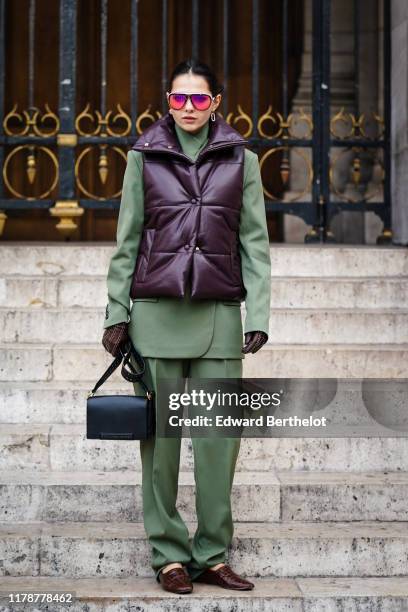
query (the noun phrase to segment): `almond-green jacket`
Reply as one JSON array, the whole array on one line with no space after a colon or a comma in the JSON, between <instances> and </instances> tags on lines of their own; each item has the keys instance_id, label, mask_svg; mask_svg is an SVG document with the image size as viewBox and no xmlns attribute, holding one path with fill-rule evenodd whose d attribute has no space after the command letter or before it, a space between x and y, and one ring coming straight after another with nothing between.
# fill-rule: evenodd
<instances>
[{"instance_id":1,"label":"almond-green jacket","mask_svg":"<svg viewBox=\"0 0 408 612\"><path fill-rule=\"evenodd\" d=\"M179 358L205 357L210 358L242 358L243 333L258 330L269 332L271 269L269 243L266 221L265 207L258 158L256 154L246 148L244 163L243 195L239 231L239 245L243 282L247 292L245 300L245 323L242 325L241 308L238 302L223 300L191 300L188 285L184 298L163 297L130 299L129 294L144 222L143 154L133 150L128 151L117 228L117 245L110 262L107 277L108 300L103 328L122 322L129 322L129 333L136 348L146 357ZM175 125L176 132L184 153L194 161L208 140L208 121L196 134L192 134Z\"/></svg>"}]
</instances>

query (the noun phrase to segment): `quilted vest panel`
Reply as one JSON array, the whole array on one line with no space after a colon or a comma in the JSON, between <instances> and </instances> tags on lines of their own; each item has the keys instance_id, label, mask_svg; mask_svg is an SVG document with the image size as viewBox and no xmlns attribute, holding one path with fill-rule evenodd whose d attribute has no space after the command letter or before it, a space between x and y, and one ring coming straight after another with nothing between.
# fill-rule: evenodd
<instances>
[{"instance_id":1,"label":"quilted vest panel","mask_svg":"<svg viewBox=\"0 0 408 612\"><path fill-rule=\"evenodd\" d=\"M245 296L239 251L239 226L243 192L243 172L246 140L222 119L210 123L208 142L194 162L182 152L174 127L174 119L169 113L148 128L132 148L143 152L144 201L145 211L144 226L130 292L131 298L164 296L181 297L185 295L187 279L190 285L191 299L230 299L243 300Z\"/></svg>"}]
</instances>

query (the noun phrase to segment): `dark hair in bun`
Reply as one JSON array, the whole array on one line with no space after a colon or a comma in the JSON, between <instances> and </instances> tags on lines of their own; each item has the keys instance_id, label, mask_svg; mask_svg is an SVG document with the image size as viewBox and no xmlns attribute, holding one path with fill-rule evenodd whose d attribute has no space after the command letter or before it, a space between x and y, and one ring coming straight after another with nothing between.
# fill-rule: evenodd
<instances>
[{"instance_id":1,"label":"dark hair in bun","mask_svg":"<svg viewBox=\"0 0 408 612\"><path fill-rule=\"evenodd\" d=\"M198 60L188 59L177 64L172 73L168 82L168 91L171 91L172 85L174 80L177 76L191 72L192 73L201 76L206 79L209 88L213 96L223 92L224 88L219 82L215 74L208 65Z\"/></svg>"}]
</instances>

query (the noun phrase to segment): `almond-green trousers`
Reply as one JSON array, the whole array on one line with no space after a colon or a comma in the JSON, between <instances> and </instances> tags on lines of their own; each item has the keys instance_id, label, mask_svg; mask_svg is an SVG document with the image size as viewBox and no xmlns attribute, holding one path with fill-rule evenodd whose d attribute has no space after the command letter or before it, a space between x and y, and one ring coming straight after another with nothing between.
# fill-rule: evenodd
<instances>
[{"instance_id":1,"label":"almond-green trousers","mask_svg":"<svg viewBox=\"0 0 408 612\"><path fill-rule=\"evenodd\" d=\"M162 438L156 437L139 441L142 465L142 487L144 526L152 551L152 567L158 580L161 567L173 562L179 562L186 566L192 581L207 568L226 561L226 556L234 531L230 497L241 438L208 437L204 438L191 437L194 456L194 474L196 489L195 501L196 505L197 528L191 541L186 526L176 507L180 460L181 438ZM242 378L242 359L203 358L174 359L145 357L146 369L143 381L157 392L157 380L163 378ZM134 383L135 394L144 394L141 386Z\"/></svg>"}]
</instances>

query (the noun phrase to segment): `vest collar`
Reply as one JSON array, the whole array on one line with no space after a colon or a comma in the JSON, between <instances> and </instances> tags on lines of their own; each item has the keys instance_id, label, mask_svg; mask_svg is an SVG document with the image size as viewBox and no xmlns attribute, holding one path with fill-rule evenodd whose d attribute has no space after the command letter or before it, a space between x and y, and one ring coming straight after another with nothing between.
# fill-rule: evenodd
<instances>
[{"instance_id":1,"label":"vest collar","mask_svg":"<svg viewBox=\"0 0 408 612\"><path fill-rule=\"evenodd\" d=\"M168 111L164 116L148 127L138 139L131 149L141 151L163 153L183 158L191 163L196 163L205 155L209 152L219 149L240 145L245 145L248 141L244 138L222 118L217 115L216 122L209 120L208 140L206 145L199 154L195 162L185 154L183 152L177 137L174 119Z\"/></svg>"}]
</instances>

